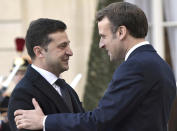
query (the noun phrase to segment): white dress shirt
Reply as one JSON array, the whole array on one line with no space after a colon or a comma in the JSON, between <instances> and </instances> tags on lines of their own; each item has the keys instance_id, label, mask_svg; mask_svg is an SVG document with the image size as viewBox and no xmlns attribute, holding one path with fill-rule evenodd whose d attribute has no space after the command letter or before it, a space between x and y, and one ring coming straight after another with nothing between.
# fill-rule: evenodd
<instances>
[{"instance_id":1,"label":"white dress shirt","mask_svg":"<svg viewBox=\"0 0 177 131\"><path fill-rule=\"evenodd\" d=\"M127 53L125 57L125 61L126 61L132 52L139 47L150 43L148 41L144 41L142 42L141 42L132 47Z\"/></svg>"}]
</instances>

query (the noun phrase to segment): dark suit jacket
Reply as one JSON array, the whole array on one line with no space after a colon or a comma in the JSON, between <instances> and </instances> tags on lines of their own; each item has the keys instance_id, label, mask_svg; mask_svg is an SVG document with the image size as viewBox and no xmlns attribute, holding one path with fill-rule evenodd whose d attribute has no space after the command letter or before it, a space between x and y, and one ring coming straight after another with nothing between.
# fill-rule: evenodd
<instances>
[{"instance_id":1,"label":"dark suit jacket","mask_svg":"<svg viewBox=\"0 0 177 131\"><path fill-rule=\"evenodd\" d=\"M62 113L66 113L70 112L63 100L58 93L53 87L53 86L48 83L39 73L30 66L29 66L27 70L26 74L24 77L15 88L12 94L9 102L8 113L8 117L9 121L12 131L16 131L17 129L14 120L14 111L18 109L34 109L33 105L32 104L32 98L36 98L45 114ZM74 110L75 113L84 111L82 107L78 97L74 90L67 84L65 82L65 87L68 88L72 102Z\"/></svg>"},{"instance_id":2,"label":"dark suit jacket","mask_svg":"<svg viewBox=\"0 0 177 131\"><path fill-rule=\"evenodd\" d=\"M166 62L160 58L156 52L151 45L144 45L134 50L128 58L128 60L122 63L116 70L110 83L108 88L105 93L102 99L101 99L97 108L91 112L74 114L57 114L49 115L46 120L46 131L54 131L58 130L67 131L125 131L167 131L167 124L172 103L176 95L176 85L174 77L172 71Z\"/></svg>"}]
</instances>

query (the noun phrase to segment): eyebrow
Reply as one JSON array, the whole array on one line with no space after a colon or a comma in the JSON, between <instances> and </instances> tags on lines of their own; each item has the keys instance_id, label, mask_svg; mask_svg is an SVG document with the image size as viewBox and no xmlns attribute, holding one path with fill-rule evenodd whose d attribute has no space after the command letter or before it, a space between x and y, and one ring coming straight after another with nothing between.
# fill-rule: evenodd
<instances>
[{"instance_id":1,"label":"eyebrow","mask_svg":"<svg viewBox=\"0 0 177 131\"><path fill-rule=\"evenodd\" d=\"M61 43L58 43L58 45L65 44L69 44L71 42L69 41L65 41Z\"/></svg>"},{"instance_id":2,"label":"eyebrow","mask_svg":"<svg viewBox=\"0 0 177 131\"><path fill-rule=\"evenodd\" d=\"M105 35L103 34L98 34L102 37L105 37Z\"/></svg>"}]
</instances>

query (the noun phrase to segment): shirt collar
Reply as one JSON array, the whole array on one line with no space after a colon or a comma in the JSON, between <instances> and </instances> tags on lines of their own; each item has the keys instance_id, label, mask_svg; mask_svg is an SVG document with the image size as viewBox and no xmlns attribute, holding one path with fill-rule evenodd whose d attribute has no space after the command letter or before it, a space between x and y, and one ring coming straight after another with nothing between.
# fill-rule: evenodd
<instances>
[{"instance_id":1,"label":"shirt collar","mask_svg":"<svg viewBox=\"0 0 177 131\"><path fill-rule=\"evenodd\" d=\"M57 76L50 72L41 68L36 66L33 64L30 66L33 68L40 74L52 85L53 85L58 78Z\"/></svg>"},{"instance_id":2,"label":"shirt collar","mask_svg":"<svg viewBox=\"0 0 177 131\"><path fill-rule=\"evenodd\" d=\"M139 47L150 43L148 41L144 41L142 42L141 42L132 47L127 53L125 57L125 61L126 61L132 52Z\"/></svg>"}]
</instances>

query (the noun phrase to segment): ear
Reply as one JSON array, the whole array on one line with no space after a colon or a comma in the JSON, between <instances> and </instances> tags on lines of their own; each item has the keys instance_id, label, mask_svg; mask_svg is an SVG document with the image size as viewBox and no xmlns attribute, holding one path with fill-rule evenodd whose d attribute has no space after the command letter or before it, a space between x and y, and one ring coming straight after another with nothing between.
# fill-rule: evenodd
<instances>
[{"instance_id":1,"label":"ear","mask_svg":"<svg viewBox=\"0 0 177 131\"><path fill-rule=\"evenodd\" d=\"M35 46L33 49L34 53L35 53L36 57L43 57L44 53L43 54L44 49L39 46Z\"/></svg>"},{"instance_id":2,"label":"ear","mask_svg":"<svg viewBox=\"0 0 177 131\"><path fill-rule=\"evenodd\" d=\"M117 31L117 35L118 35L120 40L122 40L126 37L127 33L127 28L124 26L119 26L118 30Z\"/></svg>"}]
</instances>

